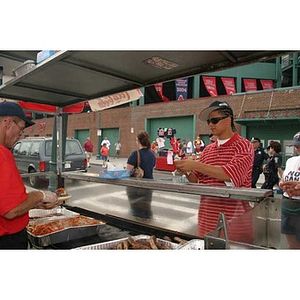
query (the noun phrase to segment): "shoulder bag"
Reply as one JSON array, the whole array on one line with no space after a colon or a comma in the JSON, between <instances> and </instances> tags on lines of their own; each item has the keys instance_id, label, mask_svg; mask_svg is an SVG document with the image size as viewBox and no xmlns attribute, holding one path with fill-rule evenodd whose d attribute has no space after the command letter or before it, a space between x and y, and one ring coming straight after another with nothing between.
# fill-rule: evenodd
<instances>
[{"instance_id":1,"label":"shoulder bag","mask_svg":"<svg viewBox=\"0 0 300 300\"><path fill-rule=\"evenodd\" d=\"M144 174L144 172L142 168L140 166L140 154L138 149L137 151L137 167L135 168L133 168L132 172L132 176L137 177L135 178L139 179L143 178Z\"/></svg>"}]
</instances>

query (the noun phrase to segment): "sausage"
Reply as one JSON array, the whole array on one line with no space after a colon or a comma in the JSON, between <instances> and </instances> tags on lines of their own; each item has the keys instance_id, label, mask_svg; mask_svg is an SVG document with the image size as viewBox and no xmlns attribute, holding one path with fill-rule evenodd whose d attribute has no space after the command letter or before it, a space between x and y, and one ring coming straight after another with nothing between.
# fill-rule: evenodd
<instances>
[{"instance_id":1,"label":"sausage","mask_svg":"<svg viewBox=\"0 0 300 300\"><path fill-rule=\"evenodd\" d=\"M117 245L116 249L118 250L122 250L123 248L123 243L121 242L120 241Z\"/></svg>"},{"instance_id":2,"label":"sausage","mask_svg":"<svg viewBox=\"0 0 300 300\"><path fill-rule=\"evenodd\" d=\"M130 244L133 250L134 249L149 249L151 248L147 246L140 243L139 243L132 238L133 237L128 237L128 241Z\"/></svg>"},{"instance_id":3,"label":"sausage","mask_svg":"<svg viewBox=\"0 0 300 300\"><path fill-rule=\"evenodd\" d=\"M149 241L151 249L158 250L158 248L156 242L156 237L155 236L151 236L149 239Z\"/></svg>"},{"instance_id":4,"label":"sausage","mask_svg":"<svg viewBox=\"0 0 300 300\"><path fill-rule=\"evenodd\" d=\"M126 241L123 241L123 249L128 250L129 248L129 244L128 240L124 240Z\"/></svg>"},{"instance_id":5,"label":"sausage","mask_svg":"<svg viewBox=\"0 0 300 300\"><path fill-rule=\"evenodd\" d=\"M178 237L174 237L174 240L180 243L181 244L185 244L187 241Z\"/></svg>"},{"instance_id":6,"label":"sausage","mask_svg":"<svg viewBox=\"0 0 300 300\"><path fill-rule=\"evenodd\" d=\"M172 239L168 236L164 236L163 239L167 241L172 242Z\"/></svg>"}]
</instances>

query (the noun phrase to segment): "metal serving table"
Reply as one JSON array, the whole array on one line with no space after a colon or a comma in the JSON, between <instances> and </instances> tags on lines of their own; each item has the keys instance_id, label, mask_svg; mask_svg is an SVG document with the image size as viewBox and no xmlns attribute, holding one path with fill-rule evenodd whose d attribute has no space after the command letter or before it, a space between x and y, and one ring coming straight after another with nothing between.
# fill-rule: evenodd
<instances>
[{"instance_id":1,"label":"metal serving table","mask_svg":"<svg viewBox=\"0 0 300 300\"><path fill-rule=\"evenodd\" d=\"M211 245L204 248L209 249L215 248L220 249L235 249L280 248L284 247L284 239L280 239L280 199L268 197L272 195L272 190L251 189L241 188L208 186L190 183L184 183L161 180L136 180L135 178L117 179L107 179L99 178L98 174L86 173L88 174L81 174L70 172L63 172L62 177L70 179L74 179L103 184L111 184L126 187L135 187L147 189L155 191L164 191L174 193L196 195L206 195L230 199L233 201L240 199L251 202L254 208L251 212L255 231L255 237L253 245L246 244L241 241L230 240L230 236L223 244L210 243L215 238L218 239L218 234L211 233L209 242L206 238L205 243ZM199 238L197 231L197 212L199 201L195 199L195 203L192 204L194 212L192 218L188 217L184 210L191 209L191 203L186 202L182 208L182 212L175 212L179 215L172 216L172 206L167 207L163 206L164 213L159 218L153 212L153 217L150 221L147 217L134 218L130 213L118 214L118 207L122 207L121 211L129 210L130 207L127 201L119 201L107 199L103 200L102 212L99 215L103 218L107 218L111 224L121 228L136 230L140 234L157 234L157 236L167 235L175 237L175 235L190 240ZM164 200L156 199L151 203L160 206L165 205ZM86 209L86 206L69 208L80 212ZM95 211L88 211L88 213L97 214L96 209L102 204L97 200L97 208L95 206ZM181 219L184 226L176 226L176 221ZM109 207L112 201L113 210ZM235 222L239 222L238 218Z\"/></svg>"}]
</instances>

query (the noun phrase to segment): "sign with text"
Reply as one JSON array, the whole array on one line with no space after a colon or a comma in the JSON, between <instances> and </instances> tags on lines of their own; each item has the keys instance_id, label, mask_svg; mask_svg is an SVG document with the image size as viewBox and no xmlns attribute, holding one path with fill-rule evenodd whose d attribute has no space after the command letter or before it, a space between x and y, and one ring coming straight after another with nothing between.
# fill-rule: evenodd
<instances>
[{"instance_id":1,"label":"sign with text","mask_svg":"<svg viewBox=\"0 0 300 300\"><path fill-rule=\"evenodd\" d=\"M260 80L263 90L273 89L274 88L273 81L271 80Z\"/></svg>"},{"instance_id":2,"label":"sign with text","mask_svg":"<svg viewBox=\"0 0 300 300\"><path fill-rule=\"evenodd\" d=\"M88 101L91 109L93 111L98 111L106 109L120 105L131 102L137 100L144 95L142 93L139 88L134 90L127 91L125 92L117 93L112 95L106 96Z\"/></svg>"},{"instance_id":3,"label":"sign with text","mask_svg":"<svg viewBox=\"0 0 300 300\"><path fill-rule=\"evenodd\" d=\"M227 95L232 95L232 94L236 93L235 83L234 78L228 78L222 77L221 79L226 91Z\"/></svg>"},{"instance_id":4,"label":"sign with text","mask_svg":"<svg viewBox=\"0 0 300 300\"><path fill-rule=\"evenodd\" d=\"M170 101L167 97L163 95L163 83L157 83L159 84L154 84L154 87L156 91L160 97L163 101L164 102Z\"/></svg>"},{"instance_id":5,"label":"sign with text","mask_svg":"<svg viewBox=\"0 0 300 300\"><path fill-rule=\"evenodd\" d=\"M206 88L206 89L212 98L213 97L214 97L218 95L217 93L216 82L216 78L214 77L203 77L204 84Z\"/></svg>"},{"instance_id":6,"label":"sign with text","mask_svg":"<svg viewBox=\"0 0 300 300\"><path fill-rule=\"evenodd\" d=\"M176 93L176 99L180 101L180 100L184 100L187 99L188 85L188 79L186 78L175 79Z\"/></svg>"},{"instance_id":7,"label":"sign with text","mask_svg":"<svg viewBox=\"0 0 300 300\"><path fill-rule=\"evenodd\" d=\"M256 79L243 79L244 83L245 91L248 92L253 91L257 91L257 88Z\"/></svg>"}]
</instances>

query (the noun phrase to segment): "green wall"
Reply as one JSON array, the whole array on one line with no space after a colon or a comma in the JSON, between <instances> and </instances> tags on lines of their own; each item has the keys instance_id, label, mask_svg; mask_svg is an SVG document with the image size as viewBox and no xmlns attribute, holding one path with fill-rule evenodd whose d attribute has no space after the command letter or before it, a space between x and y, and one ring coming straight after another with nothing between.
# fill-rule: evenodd
<instances>
[{"instance_id":1,"label":"green wall","mask_svg":"<svg viewBox=\"0 0 300 300\"><path fill-rule=\"evenodd\" d=\"M158 137L157 133L157 129L161 127L164 128L175 128L177 132L176 135L177 138L181 138L182 141L187 139L188 138L192 139L193 141L195 137L194 116L183 116L181 117L161 118L149 119L147 122L147 130L150 136L151 140L152 141L156 140L157 136ZM165 147L167 148L171 148L170 142L169 139L165 138Z\"/></svg>"},{"instance_id":2,"label":"green wall","mask_svg":"<svg viewBox=\"0 0 300 300\"><path fill-rule=\"evenodd\" d=\"M102 129L102 134L100 138L100 145L102 141L106 136L110 142L109 154L110 156L114 156L115 155L115 151L114 144L119 140L120 140L119 128L110 128L106 129Z\"/></svg>"}]
</instances>

